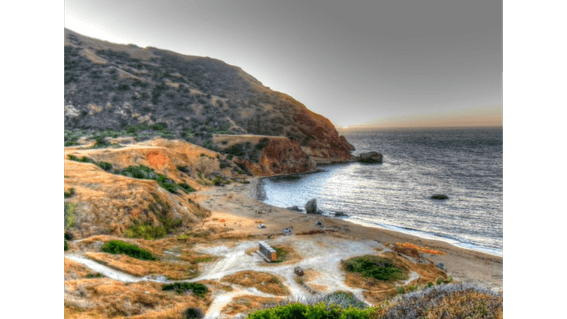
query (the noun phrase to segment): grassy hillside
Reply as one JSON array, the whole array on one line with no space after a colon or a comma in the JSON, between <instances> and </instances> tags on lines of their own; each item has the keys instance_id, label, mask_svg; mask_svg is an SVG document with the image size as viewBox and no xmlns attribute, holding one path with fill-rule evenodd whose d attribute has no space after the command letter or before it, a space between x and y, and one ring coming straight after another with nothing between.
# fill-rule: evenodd
<instances>
[{"instance_id":1,"label":"grassy hillside","mask_svg":"<svg viewBox=\"0 0 567 319\"><path fill-rule=\"evenodd\" d=\"M145 140L155 136L170 139L181 139L213 149L212 134L248 134L286 137L303 148L305 152L318 162L345 161L350 159L349 150L353 147L340 137L329 120L308 110L304 105L285 94L273 91L239 68L208 57L187 56L155 48L140 48L133 45L118 45L82 36L69 30L65 30L65 115L66 145L72 145L77 137L87 135L105 130L115 136L132 135L138 140Z\"/></svg>"}]
</instances>

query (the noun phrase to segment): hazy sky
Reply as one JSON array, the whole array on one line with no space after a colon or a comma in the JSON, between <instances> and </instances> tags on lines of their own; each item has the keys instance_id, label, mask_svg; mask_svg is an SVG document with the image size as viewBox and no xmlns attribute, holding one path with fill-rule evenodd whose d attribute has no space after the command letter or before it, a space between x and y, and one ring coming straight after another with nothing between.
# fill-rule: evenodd
<instances>
[{"instance_id":1,"label":"hazy sky","mask_svg":"<svg viewBox=\"0 0 567 319\"><path fill-rule=\"evenodd\" d=\"M415 118L416 114L451 112L473 109L499 111L502 107L502 2L493 0L405 0L373 1L295 0L275 1L241 0L198 1L176 0L149 1L143 0L99 0L95 1L65 0L65 27L84 35L118 43L133 43L143 47L152 46L190 55L208 56L238 66L274 90L289 94L312 110L327 117L336 125L351 125L407 116Z\"/></svg>"}]
</instances>

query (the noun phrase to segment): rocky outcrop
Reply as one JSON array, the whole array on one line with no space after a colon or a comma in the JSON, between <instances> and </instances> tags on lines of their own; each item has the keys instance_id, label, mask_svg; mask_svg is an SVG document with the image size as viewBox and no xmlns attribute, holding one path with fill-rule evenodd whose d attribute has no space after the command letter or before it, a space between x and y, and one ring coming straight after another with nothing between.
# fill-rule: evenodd
<instances>
[{"instance_id":1,"label":"rocky outcrop","mask_svg":"<svg viewBox=\"0 0 567 319\"><path fill-rule=\"evenodd\" d=\"M317 208L317 204L316 199L310 199L305 205L305 210L307 214L318 214L319 212Z\"/></svg>"},{"instance_id":2,"label":"rocky outcrop","mask_svg":"<svg viewBox=\"0 0 567 319\"><path fill-rule=\"evenodd\" d=\"M435 194L431 196L431 199L440 200L444 200L448 199L448 196L444 194Z\"/></svg>"},{"instance_id":3,"label":"rocky outcrop","mask_svg":"<svg viewBox=\"0 0 567 319\"><path fill-rule=\"evenodd\" d=\"M306 154L300 146L299 142L294 142L284 137L257 136L255 135L220 135L213 138L214 145L229 156L234 156L233 160L246 171L256 176L269 176L307 172L316 170L316 162Z\"/></svg>"},{"instance_id":4,"label":"rocky outcrop","mask_svg":"<svg viewBox=\"0 0 567 319\"><path fill-rule=\"evenodd\" d=\"M372 152L368 152L360 153L359 156L354 157L356 161L364 163L382 163L383 161L383 155L374 151L370 151Z\"/></svg>"}]
</instances>

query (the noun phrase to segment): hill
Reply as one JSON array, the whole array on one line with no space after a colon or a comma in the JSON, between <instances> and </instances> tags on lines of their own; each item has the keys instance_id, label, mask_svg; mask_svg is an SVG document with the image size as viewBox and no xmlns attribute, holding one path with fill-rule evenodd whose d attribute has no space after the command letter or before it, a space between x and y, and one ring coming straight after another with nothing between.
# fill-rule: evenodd
<instances>
[{"instance_id":1,"label":"hill","mask_svg":"<svg viewBox=\"0 0 567 319\"><path fill-rule=\"evenodd\" d=\"M354 148L337 131L328 119L309 110L302 104L286 94L270 90L259 81L239 68L208 57L188 56L151 47L141 48L134 45L120 45L86 37L65 28L65 114L66 146L74 145L76 139L82 135L103 131L111 132L115 135L130 135L141 141L157 136L168 139L181 139L216 151L227 152L223 145L214 142L214 135L259 135L285 137L316 163L344 162L352 159L349 151ZM256 146L244 142L240 149Z\"/></svg>"}]
</instances>

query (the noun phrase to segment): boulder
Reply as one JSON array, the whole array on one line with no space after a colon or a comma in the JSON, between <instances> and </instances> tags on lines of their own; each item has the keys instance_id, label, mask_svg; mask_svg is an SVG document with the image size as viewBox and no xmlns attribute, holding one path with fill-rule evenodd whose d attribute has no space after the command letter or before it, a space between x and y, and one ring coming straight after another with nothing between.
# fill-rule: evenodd
<instances>
[{"instance_id":1,"label":"boulder","mask_svg":"<svg viewBox=\"0 0 567 319\"><path fill-rule=\"evenodd\" d=\"M360 155L354 158L359 162L366 163L383 163L383 155L374 151L369 152L360 153Z\"/></svg>"},{"instance_id":2,"label":"boulder","mask_svg":"<svg viewBox=\"0 0 567 319\"><path fill-rule=\"evenodd\" d=\"M347 214L343 212L335 212L335 215L333 216L338 217L348 217L348 214Z\"/></svg>"},{"instance_id":3,"label":"boulder","mask_svg":"<svg viewBox=\"0 0 567 319\"><path fill-rule=\"evenodd\" d=\"M305 205L305 210L307 214L318 214L317 205L316 199L310 199Z\"/></svg>"},{"instance_id":4,"label":"boulder","mask_svg":"<svg viewBox=\"0 0 567 319\"><path fill-rule=\"evenodd\" d=\"M301 208L300 208L297 206L292 206L290 207L286 207L286 209L293 211L300 212L302 211Z\"/></svg>"},{"instance_id":5,"label":"boulder","mask_svg":"<svg viewBox=\"0 0 567 319\"><path fill-rule=\"evenodd\" d=\"M448 196L444 194L435 194L431 196L431 199L442 200L448 199Z\"/></svg>"},{"instance_id":6,"label":"boulder","mask_svg":"<svg viewBox=\"0 0 567 319\"><path fill-rule=\"evenodd\" d=\"M265 224L260 224L259 226L258 224L258 229L262 229L267 227L266 226Z\"/></svg>"},{"instance_id":7,"label":"boulder","mask_svg":"<svg viewBox=\"0 0 567 319\"><path fill-rule=\"evenodd\" d=\"M302 268L298 266L294 268L294 273L298 276L303 276L304 274L304 272Z\"/></svg>"},{"instance_id":8,"label":"boulder","mask_svg":"<svg viewBox=\"0 0 567 319\"><path fill-rule=\"evenodd\" d=\"M438 268L442 270L445 270L445 266L443 262L441 262L436 265L437 267Z\"/></svg>"},{"instance_id":9,"label":"boulder","mask_svg":"<svg viewBox=\"0 0 567 319\"><path fill-rule=\"evenodd\" d=\"M314 225L318 226L322 226L324 225L320 222L322 221L316 221L316 224Z\"/></svg>"}]
</instances>

